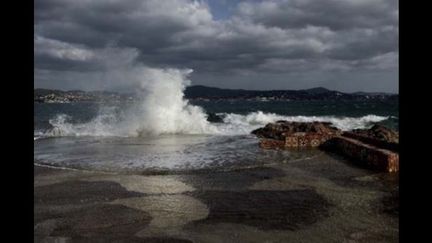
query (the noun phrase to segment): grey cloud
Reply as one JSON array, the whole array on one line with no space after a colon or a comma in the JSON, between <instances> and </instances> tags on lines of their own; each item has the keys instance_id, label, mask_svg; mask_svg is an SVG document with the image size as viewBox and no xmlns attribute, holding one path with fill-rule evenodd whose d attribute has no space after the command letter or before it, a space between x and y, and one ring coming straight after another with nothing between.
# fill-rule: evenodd
<instances>
[{"instance_id":1,"label":"grey cloud","mask_svg":"<svg viewBox=\"0 0 432 243\"><path fill-rule=\"evenodd\" d=\"M197 77L214 81L213 87L219 85L210 75L218 75L231 80L232 86L236 86L235 82L242 83L246 75L251 83L261 82L259 78L265 75L280 75L274 80L286 80L287 85L292 84L295 78L311 83L307 77L310 70L320 71L322 77L332 77L346 73L389 72L393 73L397 70L398 48L398 15L397 1L377 0L343 0L313 1L309 0L254 1L240 3L234 16L224 20L214 20L208 5L202 2L185 0L149 1L131 0L98 1L84 0L69 1L65 0L35 0L35 66L37 70L45 70L44 78L46 84L49 76L54 73L70 71L81 77L87 73L101 72L111 65L138 61L147 66L162 67L193 68L195 72L192 76L194 82L203 83ZM106 60L117 60L108 65ZM96 79L93 74L88 79ZM37 71L36 80L43 80L38 77ZM59 79L62 75L57 75L55 79ZM295 75L304 75L303 79Z\"/></svg>"},{"instance_id":2,"label":"grey cloud","mask_svg":"<svg viewBox=\"0 0 432 243\"><path fill-rule=\"evenodd\" d=\"M44 38L45 37L35 36L34 41L34 51L36 59L36 66L38 69L57 70L88 71L103 70L109 68L131 66L135 61L139 53L137 49L133 48L118 48L109 44L102 48L89 48L81 44L73 44L56 40Z\"/></svg>"},{"instance_id":3,"label":"grey cloud","mask_svg":"<svg viewBox=\"0 0 432 243\"><path fill-rule=\"evenodd\" d=\"M335 30L358 28L373 28L377 26L393 25L397 24L398 16L397 1L393 0L322 0L318 1L306 0L281 0L279 1L271 0L258 3L250 3L246 2L240 4L238 11L241 16L250 20L270 26L277 26L283 28L303 28L309 25L316 26L328 27Z\"/></svg>"}]
</instances>

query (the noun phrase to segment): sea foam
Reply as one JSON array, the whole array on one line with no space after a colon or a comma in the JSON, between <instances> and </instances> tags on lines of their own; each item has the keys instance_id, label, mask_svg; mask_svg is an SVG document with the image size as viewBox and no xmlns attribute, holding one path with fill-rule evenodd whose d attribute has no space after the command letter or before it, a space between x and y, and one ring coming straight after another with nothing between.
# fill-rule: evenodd
<instances>
[{"instance_id":1,"label":"sea foam","mask_svg":"<svg viewBox=\"0 0 432 243\"><path fill-rule=\"evenodd\" d=\"M287 116L259 111L249 113L245 115L232 113L219 113L223 118L224 123L210 123L207 119L207 115L201 107L190 104L184 97L184 89L192 82L187 78L193 70L187 69L165 69L151 68L136 64L123 70L117 70L113 73L113 77L127 79L135 84L141 100L134 105L119 113L109 107L100 110L98 115L88 122L82 123L73 123L71 117L60 113L49 121L53 129L43 132L37 131L35 137L82 136L109 136L136 137L155 136L163 134L199 134L234 135L249 134L252 130L278 120L306 122L318 121L329 122L342 130L348 130L367 127L373 123L382 121L390 118L384 116L368 115L361 117L310 116Z\"/></svg>"},{"instance_id":2,"label":"sea foam","mask_svg":"<svg viewBox=\"0 0 432 243\"><path fill-rule=\"evenodd\" d=\"M49 121L53 128L45 133L49 136L145 136L165 134L214 134L219 131L214 125L207 121L207 115L201 107L191 105L184 97L183 91L190 81L187 77L193 70L165 69L150 68L142 66L136 66L128 69L125 77L135 81L139 95L140 101L136 104L120 114L116 113L109 109L102 109L98 115L90 121L85 123L75 124L71 122L71 118L63 114L58 115Z\"/></svg>"},{"instance_id":3,"label":"sea foam","mask_svg":"<svg viewBox=\"0 0 432 243\"><path fill-rule=\"evenodd\" d=\"M271 122L275 122L279 120L283 120L293 122L312 122L316 121L323 122L329 122L338 128L345 131L355 129L366 128L375 123L383 121L390 118L386 116L368 115L360 117L348 117L326 116L286 116L273 113L265 113L261 111L253 112L246 115L242 115L233 113L223 114L218 114L224 116L224 125L219 128L227 133L238 131L238 133L249 133L255 129L263 126Z\"/></svg>"},{"instance_id":4,"label":"sea foam","mask_svg":"<svg viewBox=\"0 0 432 243\"><path fill-rule=\"evenodd\" d=\"M390 118L386 116L368 115L360 117L311 116L285 116L272 113L254 112L244 115L232 113L223 113L217 114L223 117L223 123L210 123L206 120L206 114L199 110L198 118L204 120L194 120L194 113L188 113L182 118L175 118L176 124L168 121L159 123L157 119L150 119L157 123L151 124L146 123L140 124L140 119L134 118L130 120L104 119L107 115L99 115L91 121L86 123L73 124L69 122L67 115L60 115L49 121L53 127L42 135L39 131L38 137L43 136L53 137L64 136L100 136L141 137L165 134L185 134L230 135L243 135L248 134L253 130L266 125L268 123L282 120L300 122L311 122L315 121L326 122L330 122L336 127L345 131L355 129L366 128L375 123L383 121ZM147 122L149 120L141 120Z\"/></svg>"}]
</instances>

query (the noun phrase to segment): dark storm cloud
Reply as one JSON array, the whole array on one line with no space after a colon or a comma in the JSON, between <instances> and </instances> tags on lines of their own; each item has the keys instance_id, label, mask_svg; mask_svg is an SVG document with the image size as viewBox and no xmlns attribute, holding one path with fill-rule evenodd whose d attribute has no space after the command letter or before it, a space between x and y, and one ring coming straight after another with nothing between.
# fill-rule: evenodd
<instances>
[{"instance_id":1,"label":"dark storm cloud","mask_svg":"<svg viewBox=\"0 0 432 243\"><path fill-rule=\"evenodd\" d=\"M205 83L204 79L213 80L212 75L224 76L225 81L213 82L212 86L224 86L247 79L256 86L264 88L260 75L276 73L279 80L287 79L285 88L290 88L290 83L307 82L308 71L313 70L323 73L320 77L332 77L341 72L365 73L370 72L396 72L398 56L398 14L397 1L379 0L336 0L257 1L247 1L240 3L232 16L222 19L215 19L208 5L204 2L184 0L169 0L165 1L151 0L119 0L103 1L77 0L73 1L61 0L35 0L35 68L44 71L44 85L49 81L50 73L65 71L82 74L101 71L111 65L120 65L136 61L148 66L190 68L195 70L192 80L196 83ZM394 92L397 87L397 78L388 89ZM278 80L272 88L284 88ZM372 81L365 80L365 86L372 85ZM35 75L36 85L41 78ZM294 78L299 73L303 78ZM359 82L357 78L352 78L353 82ZM56 75L54 79L58 80L61 75ZM264 84L272 86L271 81Z\"/></svg>"},{"instance_id":2,"label":"dark storm cloud","mask_svg":"<svg viewBox=\"0 0 432 243\"><path fill-rule=\"evenodd\" d=\"M309 25L316 26L327 27L333 30L351 29L358 28L374 28L378 26L394 26L398 20L398 10L397 5L398 1L394 0L326 0L322 1L310 0L291 0L271 1L272 0L258 3L241 3L239 7L239 14L243 17L258 23L262 23L268 26L277 26L283 28L303 28Z\"/></svg>"}]
</instances>

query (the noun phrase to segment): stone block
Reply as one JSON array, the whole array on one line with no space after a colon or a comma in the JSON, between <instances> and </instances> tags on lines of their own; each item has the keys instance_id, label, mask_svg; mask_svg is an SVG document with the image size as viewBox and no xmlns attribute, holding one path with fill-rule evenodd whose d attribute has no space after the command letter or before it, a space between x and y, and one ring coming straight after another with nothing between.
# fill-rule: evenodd
<instances>
[{"instance_id":1,"label":"stone block","mask_svg":"<svg viewBox=\"0 0 432 243\"><path fill-rule=\"evenodd\" d=\"M261 148L268 149L283 149L285 146L285 141L281 140L271 139L261 139L259 143L259 145Z\"/></svg>"},{"instance_id":2,"label":"stone block","mask_svg":"<svg viewBox=\"0 0 432 243\"><path fill-rule=\"evenodd\" d=\"M328 141L325 147L327 149L338 153L354 159L360 162L365 166L372 169L381 170L379 171L395 172L399 171L399 157L398 153L393 152L389 150L379 148L362 142L351 138L343 137L335 137Z\"/></svg>"}]
</instances>

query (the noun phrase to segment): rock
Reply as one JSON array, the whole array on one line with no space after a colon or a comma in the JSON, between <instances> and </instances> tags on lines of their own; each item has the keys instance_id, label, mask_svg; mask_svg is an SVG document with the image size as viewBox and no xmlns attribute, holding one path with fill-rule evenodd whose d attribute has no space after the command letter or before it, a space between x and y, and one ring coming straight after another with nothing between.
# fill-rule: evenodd
<instances>
[{"instance_id":1,"label":"rock","mask_svg":"<svg viewBox=\"0 0 432 243\"><path fill-rule=\"evenodd\" d=\"M326 150L334 152L350 158L359 163L363 166L372 169L382 171L391 172L395 172L399 171L399 154L389 150L379 148L370 144L367 144L361 141L354 139L342 136L337 136L325 142L321 147Z\"/></svg>"},{"instance_id":2,"label":"rock","mask_svg":"<svg viewBox=\"0 0 432 243\"><path fill-rule=\"evenodd\" d=\"M207 121L214 123L223 123L223 118L220 116L214 113L209 112L208 114L207 112Z\"/></svg>"},{"instance_id":3,"label":"rock","mask_svg":"<svg viewBox=\"0 0 432 243\"><path fill-rule=\"evenodd\" d=\"M399 133L386 127L381 125L375 124L374 126L369 129L356 129L352 131L352 133L363 136L375 139L378 139L387 142L395 143L399 143Z\"/></svg>"},{"instance_id":4,"label":"rock","mask_svg":"<svg viewBox=\"0 0 432 243\"><path fill-rule=\"evenodd\" d=\"M358 140L364 143L372 145L378 148L389 150L393 152L399 152L399 133L383 126L379 125L375 125L369 129L357 129L352 131L344 132L342 136Z\"/></svg>"},{"instance_id":5,"label":"rock","mask_svg":"<svg viewBox=\"0 0 432 243\"><path fill-rule=\"evenodd\" d=\"M397 132L380 125L375 125L369 129L359 129L349 132L344 132L332 126L331 123L321 122L299 122L277 121L278 122L268 124L264 127L251 132L260 138L259 147L266 149L280 149L297 148L316 147L341 154L360 162L364 165L370 168L390 172L395 172L399 171L399 165L398 142L399 136Z\"/></svg>"},{"instance_id":6,"label":"rock","mask_svg":"<svg viewBox=\"0 0 432 243\"><path fill-rule=\"evenodd\" d=\"M260 147L265 148L275 148L275 149L295 147L295 148L302 147L317 147L329 139L337 135L342 134L340 130L332 126L331 123L323 122L311 122L307 123L301 122L296 122L278 121L275 123L269 123L263 128L257 129L251 132L261 139Z\"/></svg>"},{"instance_id":7,"label":"rock","mask_svg":"<svg viewBox=\"0 0 432 243\"><path fill-rule=\"evenodd\" d=\"M259 145L261 148L268 149L283 149L285 146L285 142L283 140L269 139L261 139L259 143Z\"/></svg>"},{"instance_id":8,"label":"rock","mask_svg":"<svg viewBox=\"0 0 432 243\"><path fill-rule=\"evenodd\" d=\"M291 135L295 133L307 133L330 134L335 134L340 133L340 130L332 126L331 127L331 123L323 122L294 122L282 121L278 121L275 123L271 123L267 124L264 128L260 128L251 132L259 137L266 138L271 138L280 140L284 140L286 136Z\"/></svg>"}]
</instances>

